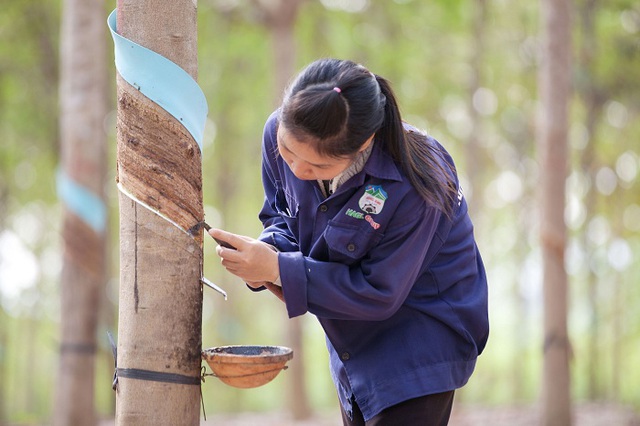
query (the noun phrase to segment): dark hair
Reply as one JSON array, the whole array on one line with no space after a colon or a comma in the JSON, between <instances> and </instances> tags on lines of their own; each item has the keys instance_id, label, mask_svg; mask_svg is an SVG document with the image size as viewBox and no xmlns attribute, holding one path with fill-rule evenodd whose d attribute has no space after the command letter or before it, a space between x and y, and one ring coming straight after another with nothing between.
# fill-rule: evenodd
<instances>
[{"instance_id":1,"label":"dark hair","mask_svg":"<svg viewBox=\"0 0 640 426\"><path fill-rule=\"evenodd\" d=\"M311 144L318 154L337 158L354 156L366 141L375 133L374 142L383 146L400 166L418 192L429 202L451 217L457 193L453 165L445 160L444 153L438 145L429 141L427 135L417 132L406 132L395 97L388 81L371 73L363 66L347 60L322 59L309 64L294 80L285 95L279 115L279 122L299 141Z\"/></svg>"}]
</instances>

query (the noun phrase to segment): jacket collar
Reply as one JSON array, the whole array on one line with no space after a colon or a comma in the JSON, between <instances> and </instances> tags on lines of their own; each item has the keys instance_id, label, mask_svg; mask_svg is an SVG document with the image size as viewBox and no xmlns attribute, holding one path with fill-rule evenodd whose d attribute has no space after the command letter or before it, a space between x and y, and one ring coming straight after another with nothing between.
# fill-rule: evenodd
<instances>
[{"instance_id":1,"label":"jacket collar","mask_svg":"<svg viewBox=\"0 0 640 426\"><path fill-rule=\"evenodd\" d=\"M371 154L362 171L352 177L337 189L335 193L341 193L346 190L362 186L368 176L383 180L402 181L403 177L396 164L390 155L376 143ZM318 193L321 192L317 184Z\"/></svg>"},{"instance_id":2,"label":"jacket collar","mask_svg":"<svg viewBox=\"0 0 640 426\"><path fill-rule=\"evenodd\" d=\"M361 184L364 180L364 174L366 174L376 178L387 180L402 181L403 179L402 175L395 162L387 151L383 149L380 142L374 144L373 150L369 159L363 169Z\"/></svg>"}]
</instances>

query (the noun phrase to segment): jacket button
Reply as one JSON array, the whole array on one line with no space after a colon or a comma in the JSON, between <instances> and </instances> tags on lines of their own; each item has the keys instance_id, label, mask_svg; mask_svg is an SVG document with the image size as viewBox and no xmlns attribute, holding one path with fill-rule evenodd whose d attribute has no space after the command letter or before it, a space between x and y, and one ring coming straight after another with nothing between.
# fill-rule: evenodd
<instances>
[{"instance_id":1,"label":"jacket button","mask_svg":"<svg viewBox=\"0 0 640 426\"><path fill-rule=\"evenodd\" d=\"M347 352L343 352L341 355L341 359L344 361L346 361L350 359L350 354Z\"/></svg>"},{"instance_id":2,"label":"jacket button","mask_svg":"<svg viewBox=\"0 0 640 426\"><path fill-rule=\"evenodd\" d=\"M320 211L322 212L326 212L328 209L327 205L325 204L324 204L320 206Z\"/></svg>"},{"instance_id":3,"label":"jacket button","mask_svg":"<svg viewBox=\"0 0 640 426\"><path fill-rule=\"evenodd\" d=\"M353 243L349 243L347 246L347 250L350 252L354 252L356 249L356 245Z\"/></svg>"}]
</instances>

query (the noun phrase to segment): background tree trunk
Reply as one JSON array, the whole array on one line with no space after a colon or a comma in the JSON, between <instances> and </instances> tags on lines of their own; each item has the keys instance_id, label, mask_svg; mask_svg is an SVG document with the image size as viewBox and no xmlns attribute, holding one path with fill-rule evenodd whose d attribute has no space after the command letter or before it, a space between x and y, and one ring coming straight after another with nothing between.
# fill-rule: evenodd
<instances>
[{"instance_id":1,"label":"background tree trunk","mask_svg":"<svg viewBox=\"0 0 640 426\"><path fill-rule=\"evenodd\" d=\"M597 0L586 0L579 3L580 29L582 44L579 50L579 65L582 78L577 90L582 98L586 109L584 124L588 137L588 144L584 147L580 160L580 169L590 182L595 182L597 169L595 162L597 142L597 130L602 114L605 98L598 87L596 73L595 60L599 56L595 22L596 13L598 8ZM601 361L599 356L598 345L600 341L600 311L598 305L598 279L591 268L587 268L587 277L586 281L587 297L591 318L590 327L588 331L588 349L585 355L587 360L585 373L588 379L588 395L590 399L596 400L602 396L602 391L599 366ZM583 252L593 255L595 251L588 237L587 226L595 216L598 198L596 188L592 187L587 193L584 200L585 212L585 225L580 236L580 242Z\"/></svg>"},{"instance_id":2,"label":"background tree trunk","mask_svg":"<svg viewBox=\"0 0 640 426\"><path fill-rule=\"evenodd\" d=\"M475 219L477 212L482 210L482 198L479 189L486 185L479 185L480 172L485 166L485 154L480 143L483 132L483 124L479 112L474 103L474 99L482 85L483 77L483 68L485 61L485 30L487 19L487 0L478 0L473 2L472 38L470 42L472 46L472 55L470 59L471 65L469 87L469 99L468 110L472 127L467 140L465 152L466 156L465 168L468 179L467 188L463 188L468 201L470 218Z\"/></svg>"},{"instance_id":3,"label":"background tree trunk","mask_svg":"<svg viewBox=\"0 0 640 426\"><path fill-rule=\"evenodd\" d=\"M62 235L64 243L64 260L61 277L61 346L55 397L53 425L89 425L97 423L94 405L94 382L96 351L96 335L100 302L106 279L106 209L104 205L103 187L106 170L106 135L102 126L107 112L106 32L104 26L106 15L103 2L96 0L65 0L62 17L60 95L61 175L70 185L66 193ZM98 208L90 212L97 215L89 220L77 211L78 203L85 203L81 194L84 189L97 198Z\"/></svg>"},{"instance_id":4,"label":"background tree trunk","mask_svg":"<svg viewBox=\"0 0 640 426\"><path fill-rule=\"evenodd\" d=\"M542 393L542 425L571 425L571 408L569 363L571 350L567 327L567 276L564 265L566 241L566 228L564 219L565 201L565 187L568 158L567 151L568 115L571 81L571 24L570 20L571 2L567 0L541 0L542 42L541 61L538 78L538 86L540 101L540 119L537 138L539 153L540 181L540 230L543 267L544 313L544 347Z\"/></svg>"},{"instance_id":5,"label":"background tree trunk","mask_svg":"<svg viewBox=\"0 0 640 426\"><path fill-rule=\"evenodd\" d=\"M296 50L294 32L294 28L300 6L304 0L278 0L274 1L256 0L265 16L265 23L270 33L272 47L275 79L273 99L276 106L281 102L283 93L296 70ZM293 418L297 420L308 419L312 414L308 398L304 359L303 332L304 316L287 320L287 343L293 350L295 355L291 362L288 390L288 405Z\"/></svg>"},{"instance_id":6,"label":"background tree trunk","mask_svg":"<svg viewBox=\"0 0 640 426\"><path fill-rule=\"evenodd\" d=\"M202 232L193 237L184 231L203 219L201 151L190 133L176 119L119 77L117 130L118 148L118 179L120 190L120 282L118 348L118 369L137 369L196 378L200 377L202 328ZM195 79L197 75L197 43L196 2L192 0L137 1L121 0L118 4L117 30L119 34L162 55L179 65ZM116 404L116 423L122 425L152 424L181 425L199 425L200 386L119 377Z\"/></svg>"}]
</instances>

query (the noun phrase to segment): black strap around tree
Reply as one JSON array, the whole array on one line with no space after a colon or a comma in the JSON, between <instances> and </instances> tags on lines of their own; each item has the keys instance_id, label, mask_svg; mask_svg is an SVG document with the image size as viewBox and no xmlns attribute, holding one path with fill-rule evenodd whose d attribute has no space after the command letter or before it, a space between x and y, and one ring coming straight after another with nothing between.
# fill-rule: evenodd
<instances>
[{"instance_id":1,"label":"black strap around tree","mask_svg":"<svg viewBox=\"0 0 640 426\"><path fill-rule=\"evenodd\" d=\"M172 373L156 372L147 370L127 368L116 368L115 374L117 383L117 378L126 378L150 381L179 384L192 385L201 385L201 376L195 377Z\"/></svg>"},{"instance_id":2,"label":"black strap around tree","mask_svg":"<svg viewBox=\"0 0 640 426\"><path fill-rule=\"evenodd\" d=\"M162 373L139 369L117 368L117 347L112 336L111 332L107 331L108 338L111 346L114 359L114 373L112 385L112 389L116 392L119 377L142 380L190 385L196 385L200 386L200 396L204 419L206 422L206 415L201 385L206 374L202 373L201 377L195 377L172 373Z\"/></svg>"},{"instance_id":3,"label":"black strap around tree","mask_svg":"<svg viewBox=\"0 0 640 426\"><path fill-rule=\"evenodd\" d=\"M118 380L120 377L125 378L150 381L169 383L191 385L200 385L202 381L202 376L195 377L174 373L158 372L147 370L131 368L117 368L117 347L111 333L107 332L114 358L114 364L115 370L112 385L113 390L117 390Z\"/></svg>"}]
</instances>

